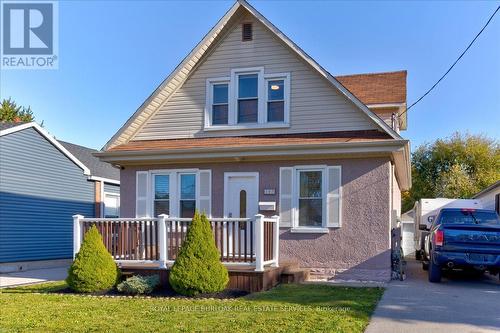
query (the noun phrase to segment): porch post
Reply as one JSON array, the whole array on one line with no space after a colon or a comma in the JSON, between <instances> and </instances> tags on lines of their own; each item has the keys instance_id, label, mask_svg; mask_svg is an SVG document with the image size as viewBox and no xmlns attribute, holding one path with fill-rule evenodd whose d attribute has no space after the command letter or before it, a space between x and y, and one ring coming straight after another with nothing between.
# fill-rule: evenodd
<instances>
[{"instance_id":1,"label":"porch post","mask_svg":"<svg viewBox=\"0 0 500 333\"><path fill-rule=\"evenodd\" d=\"M273 232L274 236L273 243L273 257L274 263L271 265L274 267L279 267L279 229L280 231L279 226L280 218L277 214L272 217L275 220L274 224L274 228Z\"/></svg>"},{"instance_id":2,"label":"porch post","mask_svg":"<svg viewBox=\"0 0 500 333\"><path fill-rule=\"evenodd\" d=\"M79 251L81 246L82 237L81 230L82 230L81 225L81 220L85 217L81 215L72 215L73 219L73 260L75 259L76 255Z\"/></svg>"},{"instance_id":3,"label":"porch post","mask_svg":"<svg viewBox=\"0 0 500 333\"><path fill-rule=\"evenodd\" d=\"M256 264L255 271L264 271L264 220L264 215L258 213L255 217L255 254L256 258L255 263Z\"/></svg>"},{"instance_id":4,"label":"porch post","mask_svg":"<svg viewBox=\"0 0 500 333\"><path fill-rule=\"evenodd\" d=\"M166 262L168 257L167 252L167 244L166 229L167 231L166 224L166 220L169 216L166 214L160 214L158 217L158 223L159 223L158 227L159 239L158 237L159 252L160 268L166 268Z\"/></svg>"}]
</instances>

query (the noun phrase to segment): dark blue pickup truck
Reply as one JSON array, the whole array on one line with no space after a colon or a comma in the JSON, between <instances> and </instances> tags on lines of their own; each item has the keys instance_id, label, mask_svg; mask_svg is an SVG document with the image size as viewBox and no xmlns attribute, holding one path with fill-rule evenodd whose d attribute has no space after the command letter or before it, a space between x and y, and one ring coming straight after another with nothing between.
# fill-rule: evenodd
<instances>
[{"instance_id":1,"label":"dark blue pickup truck","mask_svg":"<svg viewBox=\"0 0 500 333\"><path fill-rule=\"evenodd\" d=\"M428 270L429 282L440 282L443 269L474 269L481 272L488 270L491 274L499 274L500 270L500 219L496 211L473 209L443 208L432 224L425 242L425 252L423 260L423 267Z\"/></svg>"}]
</instances>

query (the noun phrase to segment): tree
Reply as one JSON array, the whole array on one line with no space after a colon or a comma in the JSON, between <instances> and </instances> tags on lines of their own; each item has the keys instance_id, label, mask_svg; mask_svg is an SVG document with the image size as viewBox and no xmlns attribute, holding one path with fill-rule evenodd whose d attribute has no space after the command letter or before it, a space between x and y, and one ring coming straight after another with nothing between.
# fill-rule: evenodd
<instances>
[{"instance_id":1,"label":"tree","mask_svg":"<svg viewBox=\"0 0 500 333\"><path fill-rule=\"evenodd\" d=\"M0 105L0 121L5 122L30 122L34 121L34 116L32 111L30 107L19 106L10 98L8 99L3 99Z\"/></svg>"},{"instance_id":2,"label":"tree","mask_svg":"<svg viewBox=\"0 0 500 333\"><path fill-rule=\"evenodd\" d=\"M68 272L68 276L66 280L69 287L75 291L80 292L99 292L106 291L114 287L119 278L119 270L113 259L103 243L101 235L95 226L92 226L90 230L86 233L80 249L75 259Z\"/></svg>"},{"instance_id":3,"label":"tree","mask_svg":"<svg viewBox=\"0 0 500 333\"><path fill-rule=\"evenodd\" d=\"M200 216L198 212L196 212L189 228L184 242L173 266L169 274L169 281L172 288L180 294L192 296L201 293L209 293L218 292L224 290L229 280L228 272L225 266L220 262L219 253L214 240L209 221L204 214Z\"/></svg>"},{"instance_id":4,"label":"tree","mask_svg":"<svg viewBox=\"0 0 500 333\"><path fill-rule=\"evenodd\" d=\"M422 198L447 197L454 198L469 198L476 193L500 179L500 143L496 140L480 135L461 134L457 132L449 138L436 140L433 144L422 144L412 155L412 187L410 191L403 193L403 212L411 209L416 201Z\"/></svg>"}]
</instances>

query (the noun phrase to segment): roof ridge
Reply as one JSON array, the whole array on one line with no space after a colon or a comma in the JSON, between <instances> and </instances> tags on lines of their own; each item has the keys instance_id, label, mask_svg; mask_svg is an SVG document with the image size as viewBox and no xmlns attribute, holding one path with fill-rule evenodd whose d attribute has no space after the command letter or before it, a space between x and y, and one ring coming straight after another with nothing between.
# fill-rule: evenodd
<instances>
[{"instance_id":1,"label":"roof ridge","mask_svg":"<svg viewBox=\"0 0 500 333\"><path fill-rule=\"evenodd\" d=\"M394 70L396 71L380 72L374 72L355 74L349 74L339 75L335 75L335 78L339 78L356 76L360 76L379 75L393 74L400 73L407 73L407 70Z\"/></svg>"},{"instance_id":2,"label":"roof ridge","mask_svg":"<svg viewBox=\"0 0 500 333\"><path fill-rule=\"evenodd\" d=\"M66 144L68 144L83 148L89 150L96 152L100 151L97 149L92 148L84 146L79 144L75 144L75 143L62 140L60 140L58 139L59 142Z\"/></svg>"}]
</instances>

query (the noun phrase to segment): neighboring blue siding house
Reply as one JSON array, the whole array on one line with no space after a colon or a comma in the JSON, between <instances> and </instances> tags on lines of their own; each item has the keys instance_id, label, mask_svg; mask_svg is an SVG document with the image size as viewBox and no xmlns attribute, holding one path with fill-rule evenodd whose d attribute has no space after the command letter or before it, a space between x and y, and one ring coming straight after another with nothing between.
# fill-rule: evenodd
<instances>
[{"instance_id":1,"label":"neighboring blue siding house","mask_svg":"<svg viewBox=\"0 0 500 333\"><path fill-rule=\"evenodd\" d=\"M92 154L95 150L64 142L59 142L36 123L0 123L0 263L22 262L71 258L73 241L73 224L72 215L77 214L91 217L114 216L119 215L119 170L109 164L101 162ZM114 199L118 196L118 200L107 200L108 196Z\"/></svg>"}]
</instances>

